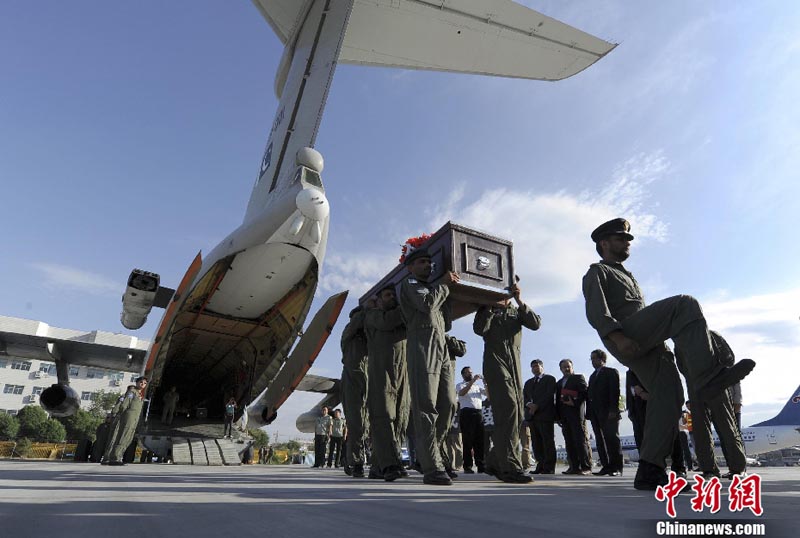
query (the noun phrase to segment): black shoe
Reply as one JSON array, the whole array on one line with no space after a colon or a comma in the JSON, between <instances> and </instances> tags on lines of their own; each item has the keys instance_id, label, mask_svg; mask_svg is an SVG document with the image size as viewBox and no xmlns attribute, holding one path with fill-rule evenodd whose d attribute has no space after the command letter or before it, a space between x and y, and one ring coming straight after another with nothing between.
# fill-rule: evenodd
<instances>
[{"instance_id":1,"label":"black shoe","mask_svg":"<svg viewBox=\"0 0 800 538\"><path fill-rule=\"evenodd\" d=\"M655 490L660 486L665 486L668 482L667 473L664 469L656 465L640 459L635 479L634 480L634 488L638 490L647 490L651 491Z\"/></svg>"},{"instance_id":2,"label":"black shoe","mask_svg":"<svg viewBox=\"0 0 800 538\"><path fill-rule=\"evenodd\" d=\"M445 471L436 471L435 472L424 475L423 482L424 484L435 485L452 485L452 482Z\"/></svg>"},{"instance_id":3,"label":"black shoe","mask_svg":"<svg viewBox=\"0 0 800 538\"><path fill-rule=\"evenodd\" d=\"M614 470L616 471L611 471L606 474L606 476L617 477L622 475L622 471Z\"/></svg>"},{"instance_id":4,"label":"black shoe","mask_svg":"<svg viewBox=\"0 0 800 538\"><path fill-rule=\"evenodd\" d=\"M683 478L687 478L687 473L685 469L672 469L673 472L679 477Z\"/></svg>"},{"instance_id":5,"label":"black shoe","mask_svg":"<svg viewBox=\"0 0 800 538\"><path fill-rule=\"evenodd\" d=\"M348 465L344 465L344 471L346 475L351 476L353 475L353 469L352 467Z\"/></svg>"},{"instance_id":6,"label":"black shoe","mask_svg":"<svg viewBox=\"0 0 800 538\"><path fill-rule=\"evenodd\" d=\"M727 480L732 480L734 476L738 476L741 478L740 479L745 477L746 473L744 472L736 473L732 471L727 472L721 477Z\"/></svg>"},{"instance_id":7,"label":"black shoe","mask_svg":"<svg viewBox=\"0 0 800 538\"><path fill-rule=\"evenodd\" d=\"M354 464L352 471L352 476L355 478L363 478L364 476L364 464L360 464L356 463L358 464Z\"/></svg>"},{"instance_id":8,"label":"black shoe","mask_svg":"<svg viewBox=\"0 0 800 538\"><path fill-rule=\"evenodd\" d=\"M525 484L530 483L534 480L531 477L525 474L521 471L515 471L517 472L503 473L499 474L497 478L504 482L509 483Z\"/></svg>"},{"instance_id":9,"label":"black shoe","mask_svg":"<svg viewBox=\"0 0 800 538\"><path fill-rule=\"evenodd\" d=\"M108 464L108 465L113 466L124 466L125 464L124 462L120 461L110 461Z\"/></svg>"},{"instance_id":10,"label":"black shoe","mask_svg":"<svg viewBox=\"0 0 800 538\"><path fill-rule=\"evenodd\" d=\"M477 473L481 474L484 473L485 473L485 466L481 465L478 465L477 468Z\"/></svg>"},{"instance_id":11,"label":"black shoe","mask_svg":"<svg viewBox=\"0 0 800 538\"><path fill-rule=\"evenodd\" d=\"M383 473L383 479L388 482L392 482L402 477L399 467L393 466L389 466Z\"/></svg>"},{"instance_id":12,"label":"black shoe","mask_svg":"<svg viewBox=\"0 0 800 538\"><path fill-rule=\"evenodd\" d=\"M483 472L488 475L491 476L496 476L498 472L495 468L488 466L486 466Z\"/></svg>"},{"instance_id":13,"label":"black shoe","mask_svg":"<svg viewBox=\"0 0 800 538\"><path fill-rule=\"evenodd\" d=\"M445 472L451 480L457 479L458 478L458 474L455 472L454 472L452 468L447 468L446 467Z\"/></svg>"},{"instance_id":14,"label":"black shoe","mask_svg":"<svg viewBox=\"0 0 800 538\"><path fill-rule=\"evenodd\" d=\"M578 472L577 470L570 468L566 469L568 470L562 471L561 475L562 474L567 475L577 474Z\"/></svg>"},{"instance_id":15,"label":"black shoe","mask_svg":"<svg viewBox=\"0 0 800 538\"><path fill-rule=\"evenodd\" d=\"M706 402L713 399L729 387L743 380L754 368L756 364L752 359L743 359L731 367L724 369L703 387L698 392L699 397Z\"/></svg>"},{"instance_id":16,"label":"black shoe","mask_svg":"<svg viewBox=\"0 0 800 538\"><path fill-rule=\"evenodd\" d=\"M463 472L466 474L475 474L475 471L470 467L465 467Z\"/></svg>"},{"instance_id":17,"label":"black shoe","mask_svg":"<svg viewBox=\"0 0 800 538\"><path fill-rule=\"evenodd\" d=\"M603 476L608 475L612 472L611 471L605 468L601 468L601 470L597 472L596 472L591 473L596 476Z\"/></svg>"},{"instance_id":18,"label":"black shoe","mask_svg":"<svg viewBox=\"0 0 800 538\"><path fill-rule=\"evenodd\" d=\"M383 474L376 468L371 467L369 472L368 479L381 479L383 478Z\"/></svg>"},{"instance_id":19,"label":"black shoe","mask_svg":"<svg viewBox=\"0 0 800 538\"><path fill-rule=\"evenodd\" d=\"M717 471L708 471L702 472L702 478L709 480L715 477L719 479L720 478L722 478L720 471L716 470Z\"/></svg>"}]
</instances>

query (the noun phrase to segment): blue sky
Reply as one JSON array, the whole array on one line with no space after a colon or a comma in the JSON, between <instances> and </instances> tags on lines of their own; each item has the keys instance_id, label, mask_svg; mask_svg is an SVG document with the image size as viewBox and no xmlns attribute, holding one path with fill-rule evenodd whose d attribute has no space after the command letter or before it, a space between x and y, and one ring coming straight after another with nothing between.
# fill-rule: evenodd
<instances>
[{"instance_id":1,"label":"blue sky","mask_svg":"<svg viewBox=\"0 0 800 538\"><path fill-rule=\"evenodd\" d=\"M572 357L578 372L590 373L589 352L600 344L584 317L579 279L596 256L587 234L601 221L620 215L630 219L636 236L628 266L637 275L650 302L680 292L700 297L711 324L728 337L739 357L754 357L760 364L744 384L745 425L774 415L798 384L800 285L796 278L800 254L793 241L799 212L800 109L794 101L800 93L800 5L778 1L746 4L552 0L524 2L546 14L621 45L584 73L557 83L349 66L338 67L317 142L326 162L324 179L332 210L329 246L317 303L337 290L352 289L349 305L394 265L402 241L453 220L513 239L525 299L544 317L541 331L524 336L523 362L539 357L552 374L560 358ZM160 273L164 283L176 285L197 250L207 252L241 222L277 103L272 86L282 47L250 1L231 2L193 1L118 3L3 3L0 7L0 180L3 208L0 314L43 320L58 327L119 331L120 298L128 272L135 266ZM314 403L316 395L293 394L272 430L292 436L294 416ZM339 324L312 371L324 375L339 375ZM455 330L471 347L458 365L480 366L481 345L465 320ZM156 312L137 335L150 339L161 314Z\"/></svg>"}]
</instances>

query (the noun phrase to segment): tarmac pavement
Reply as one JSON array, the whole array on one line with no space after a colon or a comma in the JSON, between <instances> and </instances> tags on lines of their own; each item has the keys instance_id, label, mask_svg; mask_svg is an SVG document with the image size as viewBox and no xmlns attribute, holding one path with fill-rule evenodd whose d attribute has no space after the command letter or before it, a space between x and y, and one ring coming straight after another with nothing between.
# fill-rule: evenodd
<instances>
[{"instance_id":1,"label":"tarmac pavement","mask_svg":"<svg viewBox=\"0 0 800 538\"><path fill-rule=\"evenodd\" d=\"M138 537L267 536L271 537L331 535L348 537L477 536L488 538L536 536L583 537L656 536L656 522L669 520L664 503L656 501L652 492L638 492L632 486L635 467L628 467L623 477L583 477L556 475L538 477L529 485L504 484L486 475L461 475L451 487L422 485L422 476L412 471L410 477L393 482L350 478L339 469L314 469L299 465L269 466L212 467L142 464L113 467L87 463L0 460L0 534L5 537L67 537L89 536ZM766 524L766 536L790 536L800 519L800 468L754 468L762 477L762 518L755 517L748 509L733 513L728 510L727 480L722 483L722 509L716 514L693 512L690 506L691 494L681 494L675 504L680 522L695 518Z\"/></svg>"}]
</instances>

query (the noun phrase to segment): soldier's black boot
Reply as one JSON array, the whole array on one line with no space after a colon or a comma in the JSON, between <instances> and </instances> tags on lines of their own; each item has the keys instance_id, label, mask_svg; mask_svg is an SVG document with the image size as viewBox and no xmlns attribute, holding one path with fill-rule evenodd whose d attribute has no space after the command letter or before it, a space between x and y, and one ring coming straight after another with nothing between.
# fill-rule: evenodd
<instances>
[{"instance_id":1,"label":"soldier's black boot","mask_svg":"<svg viewBox=\"0 0 800 538\"><path fill-rule=\"evenodd\" d=\"M355 478L363 478L364 476L364 465L360 463L356 463L353 467L352 472L352 476Z\"/></svg>"},{"instance_id":2,"label":"soldier's black boot","mask_svg":"<svg viewBox=\"0 0 800 538\"><path fill-rule=\"evenodd\" d=\"M514 483L523 484L532 482L533 478L525 474L521 469L517 471L507 472L498 474L497 478L504 482L510 483Z\"/></svg>"},{"instance_id":3,"label":"soldier's black boot","mask_svg":"<svg viewBox=\"0 0 800 538\"><path fill-rule=\"evenodd\" d=\"M656 490L658 486L663 486L669 483L665 469L643 460L639 460L639 464L634 481L634 488L638 490Z\"/></svg>"},{"instance_id":4,"label":"soldier's black boot","mask_svg":"<svg viewBox=\"0 0 800 538\"><path fill-rule=\"evenodd\" d=\"M703 387L699 391L699 397L706 402L715 398L728 388L743 380L754 368L756 363L750 359L743 359L730 367L724 369Z\"/></svg>"},{"instance_id":5,"label":"soldier's black boot","mask_svg":"<svg viewBox=\"0 0 800 538\"><path fill-rule=\"evenodd\" d=\"M383 471L383 477L385 481L390 482L394 481L402 477L402 474L400 468L396 466L390 466Z\"/></svg>"},{"instance_id":6,"label":"soldier's black boot","mask_svg":"<svg viewBox=\"0 0 800 538\"><path fill-rule=\"evenodd\" d=\"M450 467L445 467L445 472L450 479L456 479L458 478L458 474Z\"/></svg>"},{"instance_id":7,"label":"soldier's black boot","mask_svg":"<svg viewBox=\"0 0 800 538\"><path fill-rule=\"evenodd\" d=\"M431 473L425 474L423 478L423 483L431 485L452 485L452 482L446 472L442 471L436 471Z\"/></svg>"}]
</instances>

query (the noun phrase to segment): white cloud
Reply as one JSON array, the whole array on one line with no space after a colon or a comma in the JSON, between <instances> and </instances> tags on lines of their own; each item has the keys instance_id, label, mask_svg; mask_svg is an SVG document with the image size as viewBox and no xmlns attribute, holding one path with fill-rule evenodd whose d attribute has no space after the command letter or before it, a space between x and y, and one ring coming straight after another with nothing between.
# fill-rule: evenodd
<instances>
[{"instance_id":1,"label":"white cloud","mask_svg":"<svg viewBox=\"0 0 800 538\"><path fill-rule=\"evenodd\" d=\"M124 283L93 272L58 264L46 263L31 263L31 267L42 273L44 278L43 285L51 289L73 291L102 296L121 295Z\"/></svg>"},{"instance_id":2,"label":"white cloud","mask_svg":"<svg viewBox=\"0 0 800 538\"><path fill-rule=\"evenodd\" d=\"M572 194L565 191L549 192L520 191L501 188L484 190L474 201L467 201L465 184L457 185L441 204L425 208L423 213L428 220L427 229L433 231L449 220L503 237L511 238L514 242L515 265L527 297L540 306L571 301L581 296L581 277L597 257L589 237L591 232L598 224L615 217L624 216L631 221L637 243L648 240L663 241L667 235L667 225L656 215L649 211L648 186L669 172L669 162L660 150L633 156L616 167L606 185L596 190ZM350 288L352 297L359 297L396 265L402 243L410 234L391 238L392 248L373 249L371 241L351 250L329 255L326 259L320 286L321 291L330 292ZM369 235L372 240L375 230L365 230Z\"/></svg>"},{"instance_id":3,"label":"white cloud","mask_svg":"<svg viewBox=\"0 0 800 538\"><path fill-rule=\"evenodd\" d=\"M362 295L374 285L392 268L397 264L401 247L398 242L398 247L391 251L387 250L377 253L366 251L357 251L349 253L331 255L327 256L320 281L320 290L329 293L345 290L350 290L350 297L355 300Z\"/></svg>"},{"instance_id":4,"label":"white cloud","mask_svg":"<svg viewBox=\"0 0 800 538\"><path fill-rule=\"evenodd\" d=\"M774 407L761 418L769 418L777 412L800 383L800 371L787 365L794 365L800 355L800 339L799 320L800 288L777 293L711 300L703 303L703 308L710 327L720 332L728 340L738 358L753 358L758 366L742 383L745 408L750 404L769 404Z\"/></svg>"}]
</instances>

